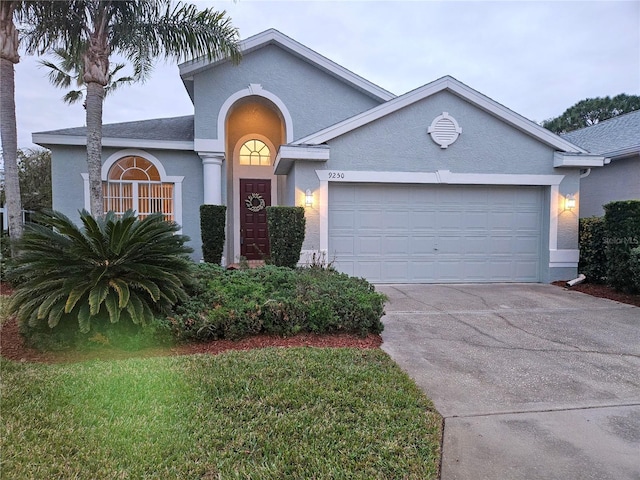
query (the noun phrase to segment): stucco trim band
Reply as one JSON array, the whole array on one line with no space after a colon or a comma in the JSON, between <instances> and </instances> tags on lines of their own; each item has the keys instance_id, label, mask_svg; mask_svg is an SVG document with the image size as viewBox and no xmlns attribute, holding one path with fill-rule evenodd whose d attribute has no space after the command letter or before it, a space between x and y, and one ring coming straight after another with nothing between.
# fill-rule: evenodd
<instances>
[{"instance_id":1,"label":"stucco trim band","mask_svg":"<svg viewBox=\"0 0 640 480\"><path fill-rule=\"evenodd\" d=\"M568 154L561 152L554 152L554 167L565 167L582 168L601 167L610 162L610 159L601 155L587 155L583 154L579 155L572 154Z\"/></svg>"},{"instance_id":2,"label":"stucco trim band","mask_svg":"<svg viewBox=\"0 0 640 480\"><path fill-rule=\"evenodd\" d=\"M141 148L190 151L194 151L194 142L186 141L152 140L146 139L102 137L102 147ZM35 133L31 135L33 143L44 145L67 145L86 146L86 135L78 136L50 134L41 134Z\"/></svg>"}]
</instances>

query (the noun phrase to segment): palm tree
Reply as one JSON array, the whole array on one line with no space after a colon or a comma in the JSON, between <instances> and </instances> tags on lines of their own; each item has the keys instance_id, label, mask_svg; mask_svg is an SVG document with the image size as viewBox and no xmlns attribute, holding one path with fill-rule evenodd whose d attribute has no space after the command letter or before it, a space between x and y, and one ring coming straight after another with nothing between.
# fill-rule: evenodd
<instances>
[{"instance_id":1,"label":"palm tree","mask_svg":"<svg viewBox=\"0 0 640 480\"><path fill-rule=\"evenodd\" d=\"M60 88L69 88L73 82L78 89L69 90L62 98L65 103L70 104L76 103L80 101L84 98L86 89L84 82L84 75L83 64L78 62L65 50L61 48L57 48L52 52L56 62L47 60L40 60L40 65L49 68L48 78L53 85ZM121 86L133 84L137 79L131 76L125 76L117 78L118 73L126 66L124 63L118 63L108 72L108 83L104 88L104 95L105 97L114 92ZM86 109L86 103L82 104Z\"/></svg>"},{"instance_id":2,"label":"palm tree","mask_svg":"<svg viewBox=\"0 0 640 480\"><path fill-rule=\"evenodd\" d=\"M63 48L83 66L83 81L86 87L87 155L91 213L95 216L103 216L101 169L102 132L102 112L105 89L109 82L109 58L115 52L133 63L135 77L143 79L150 74L156 57L175 58L206 56L209 60L230 57L235 61L239 60L238 32L224 12L207 9L200 11L193 5L167 0L73 0L63 2L58 1L36 2L25 32L27 51L40 53L57 48Z\"/></svg>"},{"instance_id":3,"label":"palm tree","mask_svg":"<svg viewBox=\"0 0 640 480\"><path fill-rule=\"evenodd\" d=\"M15 103L15 78L14 65L19 62L18 46L19 42L18 32L14 23L14 13L22 6L20 1L1 1L0 6L0 131L5 174L6 201L9 231L11 238L18 239L22 236L22 212L17 160L17 133Z\"/></svg>"}]
</instances>

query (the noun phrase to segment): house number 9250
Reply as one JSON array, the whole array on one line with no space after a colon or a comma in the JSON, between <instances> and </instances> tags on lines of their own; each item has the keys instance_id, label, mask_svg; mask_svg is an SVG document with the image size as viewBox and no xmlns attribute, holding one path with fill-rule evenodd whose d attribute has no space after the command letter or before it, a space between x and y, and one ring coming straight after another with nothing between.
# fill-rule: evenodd
<instances>
[{"instance_id":1,"label":"house number 9250","mask_svg":"<svg viewBox=\"0 0 640 480\"><path fill-rule=\"evenodd\" d=\"M341 172L329 172L328 174L328 178L331 179L343 179L345 178L345 174Z\"/></svg>"}]
</instances>

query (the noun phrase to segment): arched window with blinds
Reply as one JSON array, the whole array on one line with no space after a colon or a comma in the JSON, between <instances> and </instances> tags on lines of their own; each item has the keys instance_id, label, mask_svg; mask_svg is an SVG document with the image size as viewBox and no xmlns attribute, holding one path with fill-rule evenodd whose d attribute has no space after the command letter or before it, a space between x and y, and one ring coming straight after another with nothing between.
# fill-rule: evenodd
<instances>
[{"instance_id":1,"label":"arched window with blinds","mask_svg":"<svg viewBox=\"0 0 640 480\"><path fill-rule=\"evenodd\" d=\"M158 170L154 164L145 158L137 156L126 156L115 162L109 170L107 179L103 184L103 189L105 212L113 211L120 216L129 209L136 210L140 219L144 218L152 213L160 212L164 214L166 220L174 221L174 184L162 181Z\"/></svg>"}]
</instances>

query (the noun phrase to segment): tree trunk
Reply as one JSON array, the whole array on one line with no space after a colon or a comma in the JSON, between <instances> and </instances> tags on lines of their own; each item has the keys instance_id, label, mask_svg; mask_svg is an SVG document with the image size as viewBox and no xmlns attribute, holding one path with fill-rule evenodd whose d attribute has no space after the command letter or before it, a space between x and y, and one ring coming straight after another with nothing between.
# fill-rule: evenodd
<instances>
[{"instance_id":1,"label":"tree trunk","mask_svg":"<svg viewBox=\"0 0 640 480\"><path fill-rule=\"evenodd\" d=\"M20 190L17 161L17 133L15 103L15 83L14 64L19 62L18 47L18 33L13 22L13 13L15 5L13 2L3 2L0 6L0 131L5 172L5 180L6 202L9 230L12 240L19 239L22 235L23 228ZM16 253L12 247L12 254Z\"/></svg>"},{"instance_id":2,"label":"tree trunk","mask_svg":"<svg viewBox=\"0 0 640 480\"><path fill-rule=\"evenodd\" d=\"M102 163L102 114L104 94L104 87L98 83L94 82L86 83L87 88L86 101L87 146L87 158L89 182L90 194L90 206L91 214L95 217L100 217L104 216L103 194L101 173Z\"/></svg>"},{"instance_id":3,"label":"tree trunk","mask_svg":"<svg viewBox=\"0 0 640 480\"><path fill-rule=\"evenodd\" d=\"M107 35L103 28L97 28L95 32L90 36L88 48L84 55L84 75L83 79L87 88L86 95L87 154L90 195L90 206L91 214L95 217L104 217L104 209L101 172L102 160L102 118L104 95L104 88L108 82L109 60L107 41ZM102 23L96 20L96 25L102 25Z\"/></svg>"}]
</instances>

